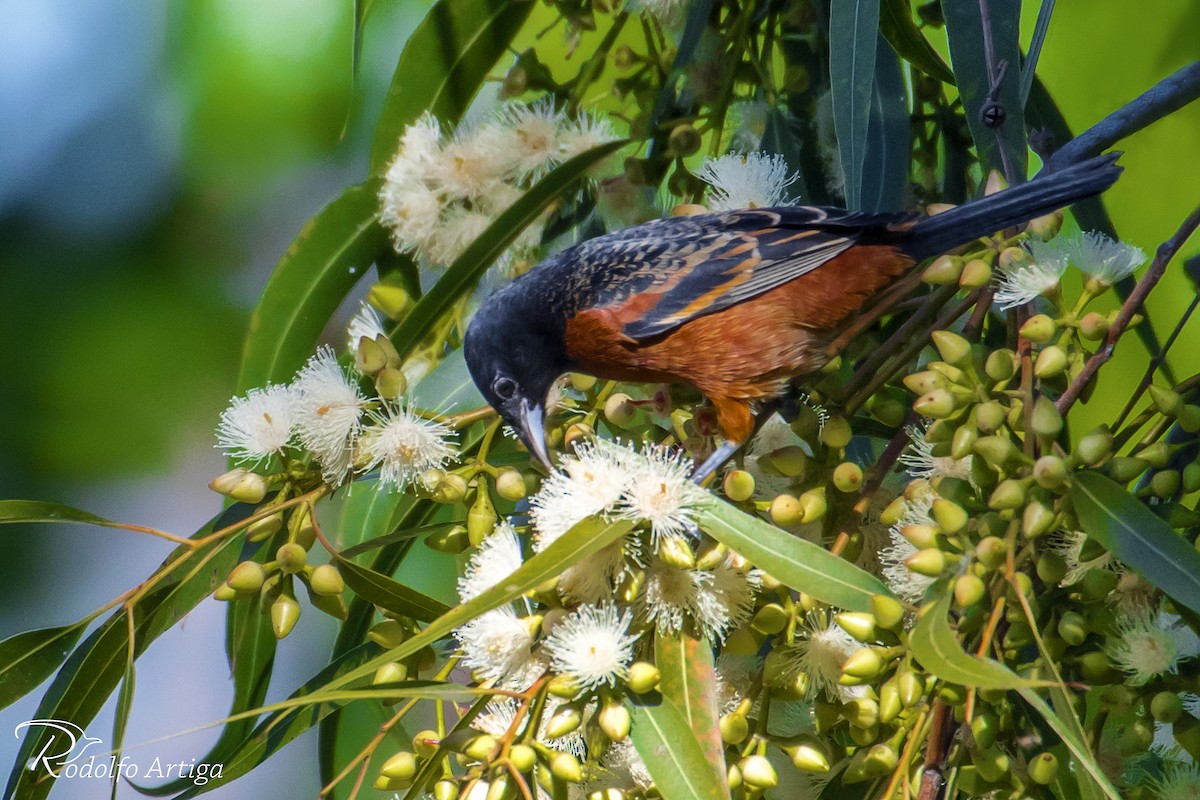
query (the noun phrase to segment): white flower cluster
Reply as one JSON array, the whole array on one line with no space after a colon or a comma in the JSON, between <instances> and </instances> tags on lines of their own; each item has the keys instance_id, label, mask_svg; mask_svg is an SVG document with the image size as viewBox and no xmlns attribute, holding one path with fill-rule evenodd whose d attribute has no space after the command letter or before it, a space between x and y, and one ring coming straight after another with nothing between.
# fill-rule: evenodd
<instances>
[{"instance_id":1,"label":"white flower cluster","mask_svg":"<svg viewBox=\"0 0 1200 800\"><path fill-rule=\"evenodd\" d=\"M1131 275L1147 259L1140 248L1113 240L1100 232L1085 232L1075 235L1062 235L1048 241L1031 240L1025 244L1032 261L1002 272L995 298L995 306L1002 311L1023 305L1051 292L1059 285L1068 267L1073 266L1098 283L1098 288L1105 288Z\"/></svg>"},{"instance_id":2,"label":"white flower cluster","mask_svg":"<svg viewBox=\"0 0 1200 800\"><path fill-rule=\"evenodd\" d=\"M388 168L380 194L382 222L390 229L395 246L399 251L414 252L434 264L445 265L454 261L501 213L512 205L534 181L558 164L616 137L606 121L585 115L573 121L547 101L530 104L510 102L481 124L445 138L436 119L427 113L403 132L397 154ZM524 230L514 248L519 252L531 251L540 242L542 222L536 222Z\"/></svg>"},{"instance_id":3,"label":"white flower cluster","mask_svg":"<svg viewBox=\"0 0 1200 800\"><path fill-rule=\"evenodd\" d=\"M747 154L731 153L705 162L697 175L711 186L708 199L708 207L714 211L728 211L750 208L762 208L791 205L785 190L798 179L798 173L790 172L785 159L780 155L761 152L752 152Z\"/></svg>"},{"instance_id":4,"label":"white flower cluster","mask_svg":"<svg viewBox=\"0 0 1200 800\"><path fill-rule=\"evenodd\" d=\"M909 569L905 561L919 550L901 533L905 526L914 524L937 525L931 515L931 508L936 495L931 488L917 494L906 502L904 517L888 530L889 544L879 552L878 558L883 578L888 587L898 596L909 602L918 603L922 601L928 588L933 584L934 578L916 573Z\"/></svg>"},{"instance_id":5,"label":"white flower cluster","mask_svg":"<svg viewBox=\"0 0 1200 800\"><path fill-rule=\"evenodd\" d=\"M424 470L441 467L454 456L453 432L443 424L422 418L403 404L369 400L360 389L357 375L340 367L333 349L324 346L311 358L289 385L271 385L232 399L231 404L222 414L217 430L217 445L237 460L260 466L273 456L283 456L291 447L306 451L321 466L323 479L331 485L341 484L355 467L361 473L380 470L380 484L401 488Z\"/></svg>"}]
</instances>

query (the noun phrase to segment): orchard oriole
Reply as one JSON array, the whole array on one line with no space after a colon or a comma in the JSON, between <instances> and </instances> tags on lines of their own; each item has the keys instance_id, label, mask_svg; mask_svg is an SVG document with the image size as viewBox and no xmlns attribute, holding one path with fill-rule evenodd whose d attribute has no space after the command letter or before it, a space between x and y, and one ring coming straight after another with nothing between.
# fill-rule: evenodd
<instances>
[{"instance_id":1,"label":"orchard oriole","mask_svg":"<svg viewBox=\"0 0 1200 800\"><path fill-rule=\"evenodd\" d=\"M490 296L474 316L465 336L465 357L475 384L535 455L550 467L544 432L545 401L552 384L567 371L580 371L605 379L650 382L689 382L713 404L724 443L693 475L698 482L728 460L753 432L755 406L782 397L791 381L822 366L832 334L872 296L921 261L1099 193L1114 183L1121 171L1113 153L1082 162L930 217L901 214L868 214L827 207L795 206L752 209L659 219L588 240L553 255Z\"/></svg>"}]
</instances>

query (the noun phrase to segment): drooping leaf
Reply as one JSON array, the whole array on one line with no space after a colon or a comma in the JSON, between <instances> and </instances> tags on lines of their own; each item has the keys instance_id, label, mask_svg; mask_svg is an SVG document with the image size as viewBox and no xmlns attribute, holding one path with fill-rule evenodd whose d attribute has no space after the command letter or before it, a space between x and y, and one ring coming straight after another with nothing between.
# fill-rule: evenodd
<instances>
[{"instance_id":1,"label":"drooping leaf","mask_svg":"<svg viewBox=\"0 0 1200 800\"><path fill-rule=\"evenodd\" d=\"M73 651L55 677L35 712L37 718L70 722L84 729L93 720L125 675L130 644L130 624L123 609L115 612ZM216 584L236 563L240 548L240 538L230 536L198 548L178 547L164 562L164 566L175 563L175 568L159 585L136 604L133 618L133 652L136 658L160 635L175 624L215 588ZM55 782L23 768L32 755L45 747L51 734L44 729L30 728L21 744L4 795L38 800L47 796ZM217 516L193 536L198 539L245 519L254 508L238 503Z\"/></svg>"},{"instance_id":2,"label":"drooping leaf","mask_svg":"<svg viewBox=\"0 0 1200 800\"><path fill-rule=\"evenodd\" d=\"M398 61L372 141L370 169L372 175L381 174L395 152L404 128L418 119L427 110L445 124L454 125L461 117L490 71L508 50L513 39L524 24L534 6L529 0L438 0L408 40Z\"/></svg>"},{"instance_id":3,"label":"drooping leaf","mask_svg":"<svg viewBox=\"0 0 1200 800\"><path fill-rule=\"evenodd\" d=\"M880 0L831 0L829 25L830 75L834 124L845 181L845 196L847 207L854 210L863 209L863 179L875 70L880 13Z\"/></svg>"},{"instance_id":4,"label":"drooping leaf","mask_svg":"<svg viewBox=\"0 0 1200 800\"><path fill-rule=\"evenodd\" d=\"M935 601L924 606L920 611L917 622L909 636L909 644L913 655L927 671L945 681L971 687L994 689L1012 689L1043 684L1022 678L999 662L977 657L965 652L949 622L949 617L952 594L946 591Z\"/></svg>"},{"instance_id":5,"label":"drooping leaf","mask_svg":"<svg viewBox=\"0 0 1200 800\"><path fill-rule=\"evenodd\" d=\"M561 164L540 180L490 224L487 229L474 240L414 306L390 337L402 357L411 351L460 297L470 290L479 278L517 237L551 202L583 176L589 167L627 143L619 140L589 150Z\"/></svg>"},{"instance_id":6,"label":"drooping leaf","mask_svg":"<svg viewBox=\"0 0 1200 800\"><path fill-rule=\"evenodd\" d=\"M745 557L752 563L785 584L831 605L850 610L871 612L871 599L875 594L892 595L886 586L877 578L817 545L799 538L741 511L713 496L701 502L697 509L697 524L715 539Z\"/></svg>"},{"instance_id":7,"label":"drooping leaf","mask_svg":"<svg viewBox=\"0 0 1200 800\"><path fill-rule=\"evenodd\" d=\"M882 0L880 10L880 30L897 54L925 74L949 84L955 84L954 75L939 53L935 50L917 26L912 17L909 0Z\"/></svg>"},{"instance_id":8,"label":"drooping leaf","mask_svg":"<svg viewBox=\"0 0 1200 800\"><path fill-rule=\"evenodd\" d=\"M665 702L673 704L681 713L691 729L710 769L713 782L725 785L726 769L723 742L719 731L715 673L712 648L706 643L681 633L673 635L658 635L655 640L655 663L660 672L659 690Z\"/></svg>"},{"instance_id":9,"label":"drooping leaf","mask_svg":"<svg viewBox=\"0 0 1200 800\"><path fill-rule=\"evenodd\" d=\"M78 523L110 527L118 524L100 516L62 504L42 501L16 500L0 500L0 524L13 523Z\"/></svg>"},{"instance_id":10,"label":"drooping leaf","mask_svg":"<svg viewBox=\"0 0 1200 800\"><path fill-rule=\"evenodd\" d=\"M244 347L238 382L239 392L290 378L310 355L329 318L379 253L390 246L386 234L377 220L379 180L370 180L349 189L322 210L306 224L277 265L262 292L251 319Z\"/></svg>"},{"instance_id":11,"label":"drooping leaf","mask_svg":"<svg viewBox=\"0 0 1200 800\"><path fill-rule=\"evenodd\" d=\"M131 653L128 658L118 694L111 745L117 761L121 761L123 745L133 701L136 685L136 670L134 661ZM116 800L117 789L120 784L119 775L115 773L111 776L111 800Z\"/></svg>"},{"instance_id":12,"label":"drooping leaf","mask_svg":"<svg viewBox=\"0 0 1200 800\"><path fill-rule=\"evenodd\" d=\"M730 796L726 780L713 778L713 766L697 741L695 732L682 713L673 703L663 702L657 705L634 705L630 736L664 800L725 800Z\"/></svg>"},{"instance_id":13,"label":"drooping leaf","mask_svg":"<svg viewBox=\"0 0 1200 800\"><path fill-rule=\"evenodd\" d=\"M1098 472L1084 471L1076 474L1070 490L1070 497L1080 524L1086 533L1106 548L1114 558L1134 569L1148 581L1183 606L1200 614L1200 555L1193 546L1118 484Z\"/></svg>"},{"instance_id":14,"label":"drooping leaf","mask_svg":"<svg viewBox=\"0 0 1200 800\"><path fill-rule=\"evenodd\" d=\"M369 602L383 609L423 622L431 622L449 611L449 607L438 601L370 569L345 558L335 557L338 567L348 587Z\"/></svg>"},{"instance_id":15,"label":"drooping leaf","mask_svg":"<svg viewBox=\"0 0 1200 800\"><path fill-rule=\"evenodd\" d=\"M1004 175L1006 162L1012 170L1011 180L1024 181L1027 170L1027 152L1023 106L1020 96L1020 76L1021 56L1019 38L1020 0L989 0L990 29L996 69L1003 63L1007 64L995 99L1003 113L1003 125L990 127L984 123L983 112L987 105L994 77L986 60L984 30L980 4L975 2L953 2L943 4L952 65L969 126L984 170L998 169Z\"/></svg>"},{"instance_id":16,"label":"drooping leaf","mask_svg":"<svg viewBox=\"0 0 1200 800\"><path fill-rule=\"evenodd\" d=\"M5 707L34 689L51 675L65 661L86 627L86 623L80 622L71 625L31 630L15 634L0 642L0 708Z\"/></svg>"},{"instance_id":17,"label":"drooping leaf","mask_svg":"<svg viewBox=\"0 0 1200 800\"><path fill-rule=\"evenodd\" d=\"M889 211L902 211L906 206L910 167L911 127L908 111L906 90L898 58L880 35L877 40L877 54L863 169L861 202L863 210L876 212Z\"/></svg>"}]
</instances>

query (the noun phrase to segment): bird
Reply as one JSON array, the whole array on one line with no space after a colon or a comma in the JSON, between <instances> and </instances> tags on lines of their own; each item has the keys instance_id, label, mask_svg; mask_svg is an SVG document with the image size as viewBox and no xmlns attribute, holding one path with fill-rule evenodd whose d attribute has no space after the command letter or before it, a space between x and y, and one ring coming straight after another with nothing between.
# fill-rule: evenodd
<instances>
[{"instance_id":1,"label":"bird","mask_svg":"<svg viewBox=\"0 0 1200 800\"><path fill-rule=\"evenodd\" d=\"M481 393L537 459L552 469L544 430L547 395L560 376L573 370L611 381L691 384L711 402L723 443L695 470L691 479L701 482L735 455L754 433L756 412L785 396L794 382L819 369L829 359L825 348L837 329L874 296L924 261L1105 191L1123 171L1114 152L1091 158L931 216L902 213L868 213L821 206L778 206L662 218L592 238L551 255L483 300L464 335L464 353L470 375Z\"/></svg>"}]
</instances>

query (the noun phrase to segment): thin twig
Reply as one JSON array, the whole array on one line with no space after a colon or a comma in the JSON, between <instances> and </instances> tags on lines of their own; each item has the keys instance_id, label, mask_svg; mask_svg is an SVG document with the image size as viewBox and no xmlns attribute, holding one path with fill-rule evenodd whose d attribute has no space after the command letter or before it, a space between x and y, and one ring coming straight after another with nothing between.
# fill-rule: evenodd
<instances>
[{"instance_id":1,"label":"thin twig","mask_svg":"<svg viewBox=\"0 0 1200 800\"><path fill-rule=\"evenodd\" d=\"M918 415L912 411L871 468L863 488L848 517L839 527L839 532L830 549L835 555L839 555L849 543L852 531L857 530L866 513L875 494L909 442L907 427L917 421Z\"/></svg>"},{"instance_id":2,"label":"thin twig","mask_svg":"<svg viewBox=\"0 0 1200 800\"><path fill-rule=\"evenodd\" d=\"M1150 267L1123 304L1101 347L1088 359L1082 370L1056 403L1059 413L1064 415L1077 399L1085 387L1095 376L1100 367L1111 358L1116 343L1153 288L1163 276L1169 263L1200 224L1200 204L1191 213L1172 237L1159 246L1155 258Z\"/></svg>"},{"instance_id":3,"label":"thin twig","mask_svg":"<svg viewBox=\"0 0 1200 800\"><path fill-rule=\"evenodd\" d=\"M1171 334L1158 352L1154 354L1149 363L1138 386L1130 397L1117 419L1113 422L1111 428L1116 429L1121 425L1132 411L1138 401L1151 384L1154 374L1165 362L1167 353L1179 336L1191 316L1200 304L1200 292L1193 297L1191 302L1177 323Z\"/></svg>"},{"instance_id":4,"label":"thin twig","mask_svg":"<svg viewBox=\"0 0 1200 800\"><path fill-rule=\"evenodd\" d=\"M924 764L918 796L918 800L936 800L942 787L946 759L954 732L953 718L950 707L938 699L934 705L931 729L927 741Z\"/></svg>"}]
</instances>

